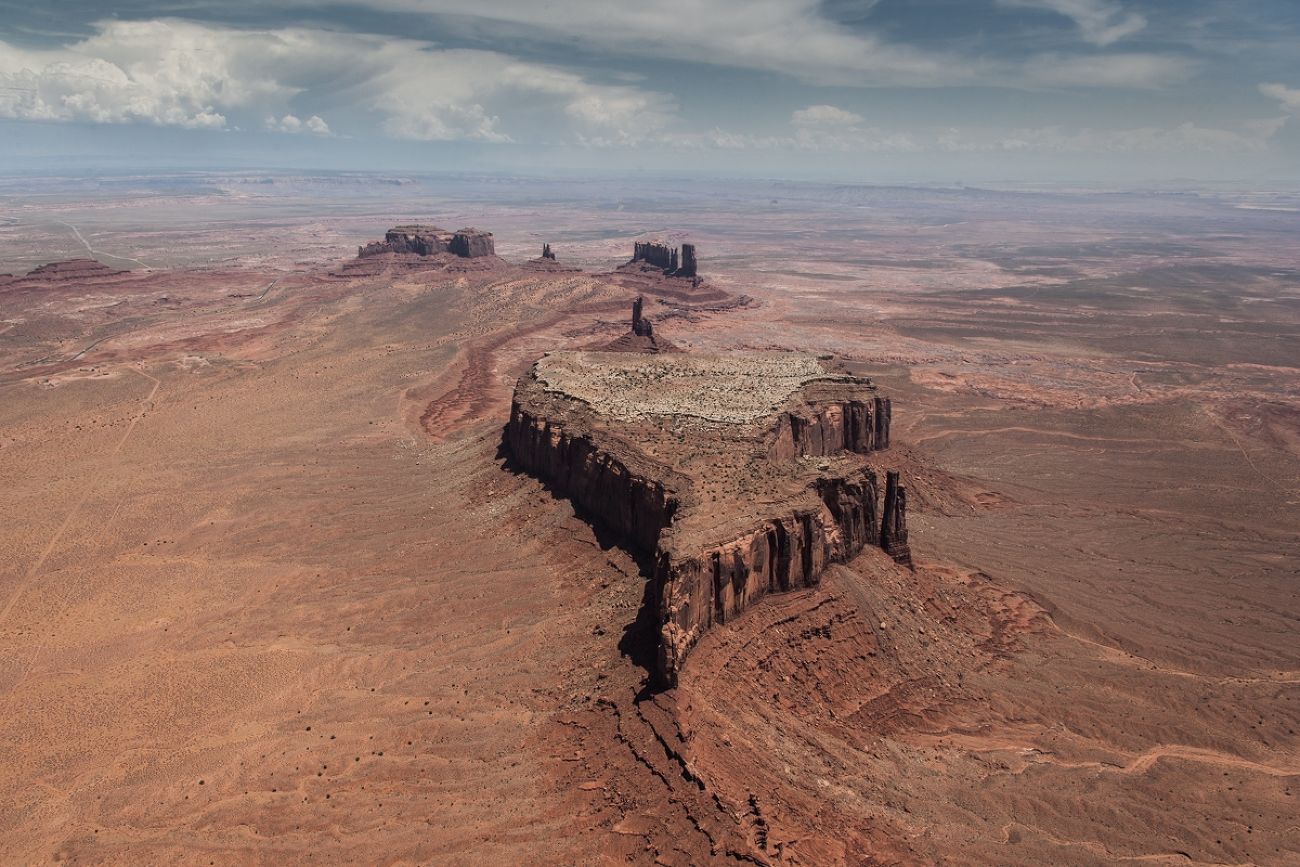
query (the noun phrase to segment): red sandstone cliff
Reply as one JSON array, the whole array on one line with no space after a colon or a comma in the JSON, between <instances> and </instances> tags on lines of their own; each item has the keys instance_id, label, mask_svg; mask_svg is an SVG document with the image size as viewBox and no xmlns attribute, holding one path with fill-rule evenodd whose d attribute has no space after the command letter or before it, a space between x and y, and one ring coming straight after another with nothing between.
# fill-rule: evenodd
<instances>
[{"instance_id":1,"label":"red sandstone cliff","mask_svg":"<svg viewBox=\"0 0 1300 867\"><path fill-rule=\"evenodd\" d=\"M856 478L826 478L816 485L823 502L770 519L738 538L695 555L674 557L667 546L659 547L654 578L660 625L657 671L665 685L672 685L689 651L711 626L729 621L766 594L816 585L827 564L847 561L878 538L875 473L868 469Z\"/></svg>"},{"instance_id":2,"label":"red sandstone cliff","mask_svg":"<svg viewBox=\"0 0 1300 867\"><path fill-rule=\"evenodd\" d=\"M566 430L564 425L535 412L519 397L537 387L528 374L519 382L504 442L516 463L573 501L581 512L620 538L632 551L653 559L653 595L659 625L657 671L661 683L672 685L691 648L713 624L725 623L766 594L815 585L827 564L848 561L868 545L880 545L897 560L910 564L905 525L905 495L896 472L889 473L889 492L882 510L875 471L862 465L846 474L823 474L747 528L712 542L684 541L674 523L696 506L691 479L645 456L637 448L605 431L598 435ZM770 460L786 464L804 457L869 452L888 440L888 399L835 400L817 391L838 386L813 384L797 408L781 413L765 447Z\"/></svg>"},{"instance_id":3,"label":"red sandstone cliff","mask_svg":"<svg viewBox=\"0 0 1300 867\"><path fill-rule=\"evenodd\" d=\"M641 554L655 552L661 531L670 524L680 504L678 494L668 486L686 487L687 481L665 467L627 456L619 457L597 447L589 435L573 435L545 419L532 415L515 400L505 435L506 443L514 460L523 468L546 481L601 523L624 539Z\"/></svg>"},{"instance_id":4,"label":"red sandstone cliff","mask_svg":"<svg viewBox=\"0 0 1300 867\"><path fill-rule=\"evenodd\" d=\"M809 401L810 412L785 412L779 417L768 453L772 460L791 460L799 456L824 456L846 451L862 454L889 447L890 400L877 397L870 401L853 400L824 403Z\"/></svg>"}]
</instances>

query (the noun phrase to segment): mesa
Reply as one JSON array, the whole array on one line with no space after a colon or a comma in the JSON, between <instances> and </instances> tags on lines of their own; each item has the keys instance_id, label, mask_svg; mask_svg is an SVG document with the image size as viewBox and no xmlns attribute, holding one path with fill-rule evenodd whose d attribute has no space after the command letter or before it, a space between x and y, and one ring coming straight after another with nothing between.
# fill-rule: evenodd
<instances>
[{"instance_id":1,"label":"mesa","mask_svg":"<svg viewBox=\"0 0 1300 867\"><path fill-rule=\"evenodd\" d=\"M829 358L797 353L742 353L710 355L579 350L547 353L518 382L504 440L516 464L547 482L647 562L658 627L656 673L662 685L673 684L692 647L711 626L730 621L767 594L816 585L828 564L848 561L867 545L880 545L899 562L911 565L906 528L906 491L895 471L881 469L887 465L892 404L869 379L834 370ZM633 313L633 330L639 328L639 304Z\"/></svg>"}]
</instances>

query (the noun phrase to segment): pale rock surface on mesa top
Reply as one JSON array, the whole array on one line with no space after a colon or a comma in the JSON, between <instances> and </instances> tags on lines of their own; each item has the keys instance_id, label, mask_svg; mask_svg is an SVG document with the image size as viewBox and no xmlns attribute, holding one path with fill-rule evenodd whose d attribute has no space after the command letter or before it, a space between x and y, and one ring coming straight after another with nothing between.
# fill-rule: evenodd
<instances>
[{"instance_id":1,"label":"pale rock surface on mesa top","mask_svg":"<svg viewBox=\"0 0 1300 867\"><path fill-rule=\"evenodd\" d=\"M805 384L814 381L851 383L854 377L828 372L815 357L782 353L750 353L722 356L700 356L684 354L644 355L579 351L550 353L537 362L535 376L547 391L570 396L591 406L594 411L613 418L627 420L648 416L684 416L720 423L739 423L753 421L776 412L780 405Z\"/></svg>"}]
</instances>

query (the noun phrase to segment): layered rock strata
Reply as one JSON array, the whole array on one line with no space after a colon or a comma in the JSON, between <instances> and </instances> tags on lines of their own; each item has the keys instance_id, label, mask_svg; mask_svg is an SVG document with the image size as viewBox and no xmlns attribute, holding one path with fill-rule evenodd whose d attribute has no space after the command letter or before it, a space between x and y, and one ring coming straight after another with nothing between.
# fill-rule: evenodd
<instances>
[{"instance_id":1,"label":"layered rock strata","mask_svg":"<svg viewBox=\"0 0 1300 867\"><path fill-rule=\"evenodd\" d=\"M81 258L70 260L54 262L36 267L22 277L11 279L38 282L70 282L128 274L129 272L111 268L94 259Z\"/></svg>"},{"instance_id":2,"label":"layered rock strata","mask_svg":"<svg viewBox=\"0 0 1300 867\"><path fill-rule=\"evenodd\" d=\"M888 480L893 495L882 508L876 471L867 458L888 441L888 403L868 380L827 371L814 357L771 353L714 357L674 354L652 356L605 352L564 352L543 356L518 382L504 442L516 465L542 479L650 564L657 629L657 676L671 686L694 644L712 625L729 621L766 594L815 585L826 565L850 559L866 545L891 545L894 558L906 563L905 500L895 472Z\"/></svg>"}]
</instances>

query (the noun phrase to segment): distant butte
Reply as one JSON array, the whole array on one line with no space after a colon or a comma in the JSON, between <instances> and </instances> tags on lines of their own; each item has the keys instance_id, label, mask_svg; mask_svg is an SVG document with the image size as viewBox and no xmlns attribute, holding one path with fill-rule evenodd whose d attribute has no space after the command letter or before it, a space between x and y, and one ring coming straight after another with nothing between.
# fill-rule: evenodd
<instances>
[{"instance_id":1,"label":"distant butte","mask_svg":"<svg viewBox=\"0 0 1300 867\"><path fill-rule=\"evenodd\" d=\"M387 231L382 241L374 241L359 247L356 258L345 263L329 276L346 278L369 277L386 273L437 269L455 271L476 271L493 269L504 264L495 254L493 233L474 228L466 228L453 232L431 225L411 224L397 226Z\"/></svg>"},{"instance_id":2,"label":"distant butte","mask_svg":"<svg viewBox=\"0 0 1300 867\"><path fill-rule=\"evenodd\" d=\"M576 272L581 269L563 265L559 261L556 254L549 243L544 243L539 257L527 261L526 266L529 270L556 272Z\"/></svg>"},{"instance_id":3,"label":"distant butte","mask_svg":"<svg viewBox=\"0 0 1300 867\"><path fill-rule=\"evenodd\" d=\"M404 225L387 230L384 241L373 242L358 248L358 259L390 253L432 256L442 253L448 253L464 258L474 258L496 255L492 233L472 228L465 228L453 233L434 226L416 225Z\"/></svg>"},{"instance_id":4,"label":"distant butte","mask_svg":"<svg viewBox=\"0 0 1300 867\"><path fill-rule=\"evenodd\" d=\"M729 621L765 594L816 585L825 566L850 559L867 545L883 546L896 561L911 565L906 539L905 490L891 471L883 502L877 472L866 456L889 445L890 404L868 379L828 371L816 357L779 353L702 356L683 354L643 355L609 352L555 352L542 357L518 382L504 442L517 465L547 482L652 564L658 632L657 675L663 685L673 685L689 651L712 625Z\"/></svg>"},{"instance_id":5,"label":"distant butte","mask_svg":"<svg viewBox=\"0 0 1300 867\"><path fill-rule=\"evenodd\" d=\"M695 244L683 244L679 250L657 241L649 242L635 242L634 247L633 258L626 266L638 266L642 269L658 269L665 276L698 280Z\"/></svg>"},{"instance_id":6,"label":"distant butte","mask_svg":"<svg viewBox=\"0 0 1300 867\"><path fill-rule=\"evenodd\" d=\"M634 242L632 258L618 267L608 276L620 284L669 304L691 305L697 309L720 310L747 305L751 300L746 296L735 296L709 283L699 274L697 252L694 244L683 244L678 249L658 241Z\"/></svg>"},{"instance_id":7,"label":"distant butte","mask_svg":"<svg viewBox=\"0 0 1300 867\"><path fill-rule=\"evenodd\" d=\"M95 259L80 258L71 260L54 262L39 266L16 280L47 282L70 282L98 278L119 276L130 272L110 268Z\"/></svg>"}]
</instances>

